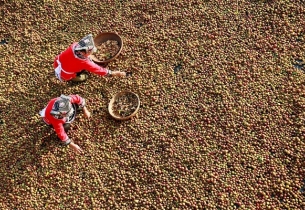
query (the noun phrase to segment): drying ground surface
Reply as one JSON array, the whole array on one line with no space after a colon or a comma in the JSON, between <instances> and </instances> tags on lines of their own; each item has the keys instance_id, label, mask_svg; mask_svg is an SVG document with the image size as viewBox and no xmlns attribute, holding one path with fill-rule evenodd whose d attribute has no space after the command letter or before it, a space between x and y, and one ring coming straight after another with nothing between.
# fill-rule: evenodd
<instances>
[{"instance_id":1,"label":"drying ground surface","mask_svg":"<svg viewBox=\"0 0 305 210\"><path fill-rule=\"evenodd\" d=\"M25 0L1 0L0 5L1 18L0 27L0 101L0 140L0 209L230 209L305 209L305 172L304 163L305 107L304 88L305 34L305 2L300 0L240 0L236 1L222 0L127 1ZM116 32L123 37L124 45L123 51L117 59L109 64L110 69L134 72L132 77L105 79L91 74L89 80L82 84L60 83L55 77L52 65L55 56L71 44L89 33L96 35L99 30L107 32ZM89 121L79 114L68 135L85 150L84 155L75 155L72 150L59 144L53 131L43 124L38 113L51 99L61 94L78 94L86 98L88 106L93 115ZM116 121L109 116L107 106L112 95L122 90L129 90L138 94L141 100L141 107L136 118L128 121Z\"/></svg>"}]
</instances>

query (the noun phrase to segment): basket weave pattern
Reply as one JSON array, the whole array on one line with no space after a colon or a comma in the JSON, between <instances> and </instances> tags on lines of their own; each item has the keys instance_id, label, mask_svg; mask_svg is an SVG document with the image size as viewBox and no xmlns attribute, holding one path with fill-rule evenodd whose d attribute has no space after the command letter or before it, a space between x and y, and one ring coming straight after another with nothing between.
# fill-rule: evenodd
<instances>
[{"instance_id":1,"label":"basket weave pattern","mask_svg":"<svg viewBox=\"0 0 305 210\"><path fill-rule=\"evenodd\" d=\"M114 95L110 101L108 108L108 110L111 116L116 119L119 120L127 120L135 116L139 110L140 106L140 101L139 97L136 93L129 91L123 91ZM138 100L137 108L136 109L131 115L124 117L121 116L117 114L113 111L114 102L120 97L123 95L127 94L131 94L130 93L136 96Z\"/></svg>"}]
</instances>

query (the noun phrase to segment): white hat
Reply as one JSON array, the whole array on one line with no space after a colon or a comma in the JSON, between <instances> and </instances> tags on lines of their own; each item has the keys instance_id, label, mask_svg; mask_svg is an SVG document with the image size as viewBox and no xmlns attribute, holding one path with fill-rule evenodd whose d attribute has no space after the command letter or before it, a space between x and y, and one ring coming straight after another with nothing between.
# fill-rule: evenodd
<instances>
[{"instance_id":1,"label":"white hat","mask_svg":"<svg viewBox=\"0 0 305 210\"><path fill-rule=\"evenodd\" d=\"M76 51L82 50L86 50L86 52L91 51L91 50L96 53L97 49L95 46L93 36L94 35L90 34L86 36L79 41L75 48Z\"/></svg>"}]
</instances>

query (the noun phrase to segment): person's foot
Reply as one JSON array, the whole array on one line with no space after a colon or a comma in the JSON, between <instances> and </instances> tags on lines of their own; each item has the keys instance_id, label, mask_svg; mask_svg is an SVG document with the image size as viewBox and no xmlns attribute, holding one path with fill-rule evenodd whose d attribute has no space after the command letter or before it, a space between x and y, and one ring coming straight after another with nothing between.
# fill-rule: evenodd
<instances>
[{"instance_id":1,"label":"person's foot","mask_svg":"<svg viewBox=\"0 0 305 210\"><path fill-rule=\"evenodd\" d=\"M80 74L74 78L73 77L72 81L77 82L82 82L86 80L87 80L88 76L86 73L81 73L83 74Z\"/></svg>"}]
</instances>

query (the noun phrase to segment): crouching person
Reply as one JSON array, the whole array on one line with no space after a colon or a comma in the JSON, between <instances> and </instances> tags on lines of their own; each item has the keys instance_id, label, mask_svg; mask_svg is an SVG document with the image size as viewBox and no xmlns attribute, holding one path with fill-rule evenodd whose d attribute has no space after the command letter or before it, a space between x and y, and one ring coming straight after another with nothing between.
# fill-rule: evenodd
<instances>
[{"instance_id":1,"label":"crouching person","mask_svg":"<svg viewBox=\"0 0 305 210\"><path fill-rule=\"evenodd\" d=\"M90 118L91 114L88 110L85 105L85 99L77 95L68 95L70 96L60 95L62 96L50 100L46 107L40 111L40 115L46 124L54 129L58 137L64 145L68 145L71 148L77 153L79 154L83 152L83 150L68 137L67 132L70 128L70 124L74 121L78 109L82 110L85 117Z\"/></svg>"},{"instance_id":2,"label":"crouching person","mask_svg":"<svg viewBox=\"0 0 305 210\"><path fill-rule=\"evenodd\" d=\"M82 82L87 80L88 76L87 71L101 76L106 76L123 77L127 76L125 72L117 71L113 71L102 67L96 64L92 60L92 54L98 49L95 47L94 40L92 34L89 34L77 43L77 41L71 45L65 50L58 55L56 57L54 61L53 66L55 70L55 76L61 81L67 81Z\"/></svg>"}]
</instances>

